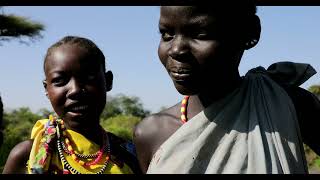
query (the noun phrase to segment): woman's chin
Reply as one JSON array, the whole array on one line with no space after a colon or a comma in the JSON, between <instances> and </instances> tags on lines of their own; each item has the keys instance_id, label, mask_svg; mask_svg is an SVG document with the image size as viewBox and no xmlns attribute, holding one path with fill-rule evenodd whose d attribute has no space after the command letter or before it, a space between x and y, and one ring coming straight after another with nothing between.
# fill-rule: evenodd
<instances>
[{"instance_id":1,"label":"woman's chin","mask_svg":"<svg viewBox=\"0 0 320 180\"><path fill-rule=\"evenodd\" d=\"M194 86L182 85L183 84L174 83L176 89L180 94L185 95L189 95L189 96L193 95L198 94L198 88Z\"/></svg>"}]
</instances>

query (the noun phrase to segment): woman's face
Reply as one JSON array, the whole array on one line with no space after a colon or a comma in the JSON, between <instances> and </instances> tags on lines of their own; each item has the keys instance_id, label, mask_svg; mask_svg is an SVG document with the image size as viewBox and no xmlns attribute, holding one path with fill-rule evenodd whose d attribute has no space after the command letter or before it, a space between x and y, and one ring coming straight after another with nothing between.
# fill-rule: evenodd
<instances>
[{"instance_id":1,"label":"woman's face","mask_svg":"<svg viewBox=\"0 0 320 180\"><path fill-rule=\"evenodd\" d=\"M159 24L159 28L161 35L161 39L158 50L159 57L162 63L167 70L176 88L181 94L188 95L197 94L210 83L212 84L221 82L226 75L231 71L237 70L237 68L232 68L238 63L236 57L241 51L234 47L233 43L224 39L226 31L220 24L216 17L203 12L194 7L178 7L171 6L167 7L161 7ZM228 32L231 32L229 28Z\"/></svg>"}]
</instances>

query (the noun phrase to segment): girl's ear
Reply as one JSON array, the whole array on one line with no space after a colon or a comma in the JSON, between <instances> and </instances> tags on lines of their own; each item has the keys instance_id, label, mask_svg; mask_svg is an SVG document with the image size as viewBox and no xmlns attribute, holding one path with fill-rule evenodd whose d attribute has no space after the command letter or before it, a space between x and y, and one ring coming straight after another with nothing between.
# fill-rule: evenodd
<instances>
[{"instance_id":1,"label":"girl's ear","mask_svg":"<svg viewBox=\"0 0 320 180\"><path fill-rule=\"evenodd\" d=\"M248 30L247 31L245 44L244 46L246 50L247 50L253 47L259 42L261 33L261 25L260 20L258 16L254 15L250 21L247 26Z\"/></svg>"},{"instance_id":2,"label":"girl's ear","mask_svg":"<svg viewBox=\"0 0 320 180\"><path fill-rule=\"evenodd\" d=\"M110 71L106 71L108 72L105 72L106 87L107 92L111 90L112 89L113 81L113 73Z\"/></svg>"},{"instance_id":3,"label":"girl's ear","mask_svg":"<svg viewBox=\"0 0 320 180\"><path fill-rule=\"evenodd\" d=\"M47 83L45 79L43 82L42 82L45 90L45 94L48 98L47 86Z\"/></svg>"}]
</instances>

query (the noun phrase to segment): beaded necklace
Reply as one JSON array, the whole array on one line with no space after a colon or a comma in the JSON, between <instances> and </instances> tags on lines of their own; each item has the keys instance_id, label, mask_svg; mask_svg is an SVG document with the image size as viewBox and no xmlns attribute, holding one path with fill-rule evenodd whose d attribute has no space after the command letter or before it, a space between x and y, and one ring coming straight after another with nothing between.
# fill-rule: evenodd
<instances>
[{"instance_id":1,"label":"beaded necklace","mask_svg":"<svg viewBox=\"0 0 320 180\"><path fill-rule=\"evenodd\" d=\"M104 144L100 150L94 154L91 154L87 155L75 153L71 145L71 143L69 139L68 139L66 135L64 138L66 145L67 143L67 148L66 146L63 142L62 140L61 144L63 149L65 153L66 153L71 156L72 156L73 160L79 163L80 165L85 166L89 166L97 164L101 159L103 154L107 149L108 146L107 146ZM91 161L87 162L77 159L79 158L85 159L92 158L96 158ZM103 142L105 142L105 136L103 136Z\"/></svg>"},{"instance_id":2,"label":"beaded necklace","mask_svg":"<svg viewBox=\"0 0 320 180\"><path fill-rule=\"evenodd\" d=\"M187 110L188 100L190 96L184 96L184 97L181 103L181 110L180 108L181 114L181 119L180 117L182 124L183 122L183 124L187 122Z\"/></svg>"},{"instance_id":3,"label":"beaded necklace","mask_svg":"<svg viewBox=\"0 0 320 180\"><path fill-rule=\"evenodd\" d=\"M95 174L102 174L105 170L106 169L109 162L110 156L110 144L107 140L107 144L102 147L97 153L89 155L77 154L74 152L69 140L67 137L63 121L61 119L58 124L60 127L57 132L58 137L57 142L57 146L60 159L63 165L66 169L63 170L64 173L69 173L69 171L75 174L81 174L81 173L72 167L68 162L65 157L63 153L63 149L66 153L66 154L71 155L72 159L78 163L83 166L89 166L97 164L101 159L105 151L107 153L106 158L106 159L102 168ZM85 159L91 158L95 158L95 159L89 162L85 162L81 160L77 159L79 158L77 157ZM63 143L63 137L67 145L67 148ZM61 136L61 134L60 129L61 129L63 136ZM107 136L107 134L106 133L103 137ZM102 142L105 142L104 138Z\"/></svg>"}]
</instances>

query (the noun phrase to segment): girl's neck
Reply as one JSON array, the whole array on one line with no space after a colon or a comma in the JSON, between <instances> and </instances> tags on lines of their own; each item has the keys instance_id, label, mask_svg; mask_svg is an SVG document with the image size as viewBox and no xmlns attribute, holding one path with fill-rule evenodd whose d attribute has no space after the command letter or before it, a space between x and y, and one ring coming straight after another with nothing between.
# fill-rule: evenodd
<instances>
[{"instance_id":1,"label":"girl's neck","mask_svg":"<svg viewBox=\"0 0 320 180\"><path fill-rule=\"evenodd\" d=\"M84 136L88 139L99 145L102 145L103 143L103 133L105 133L104 129L99 125L101 124L98 124L94 126L90 126L78 128L71 128L66 125L67 129L69 129L79 133Z\"/></svg>"}]
</instances>

